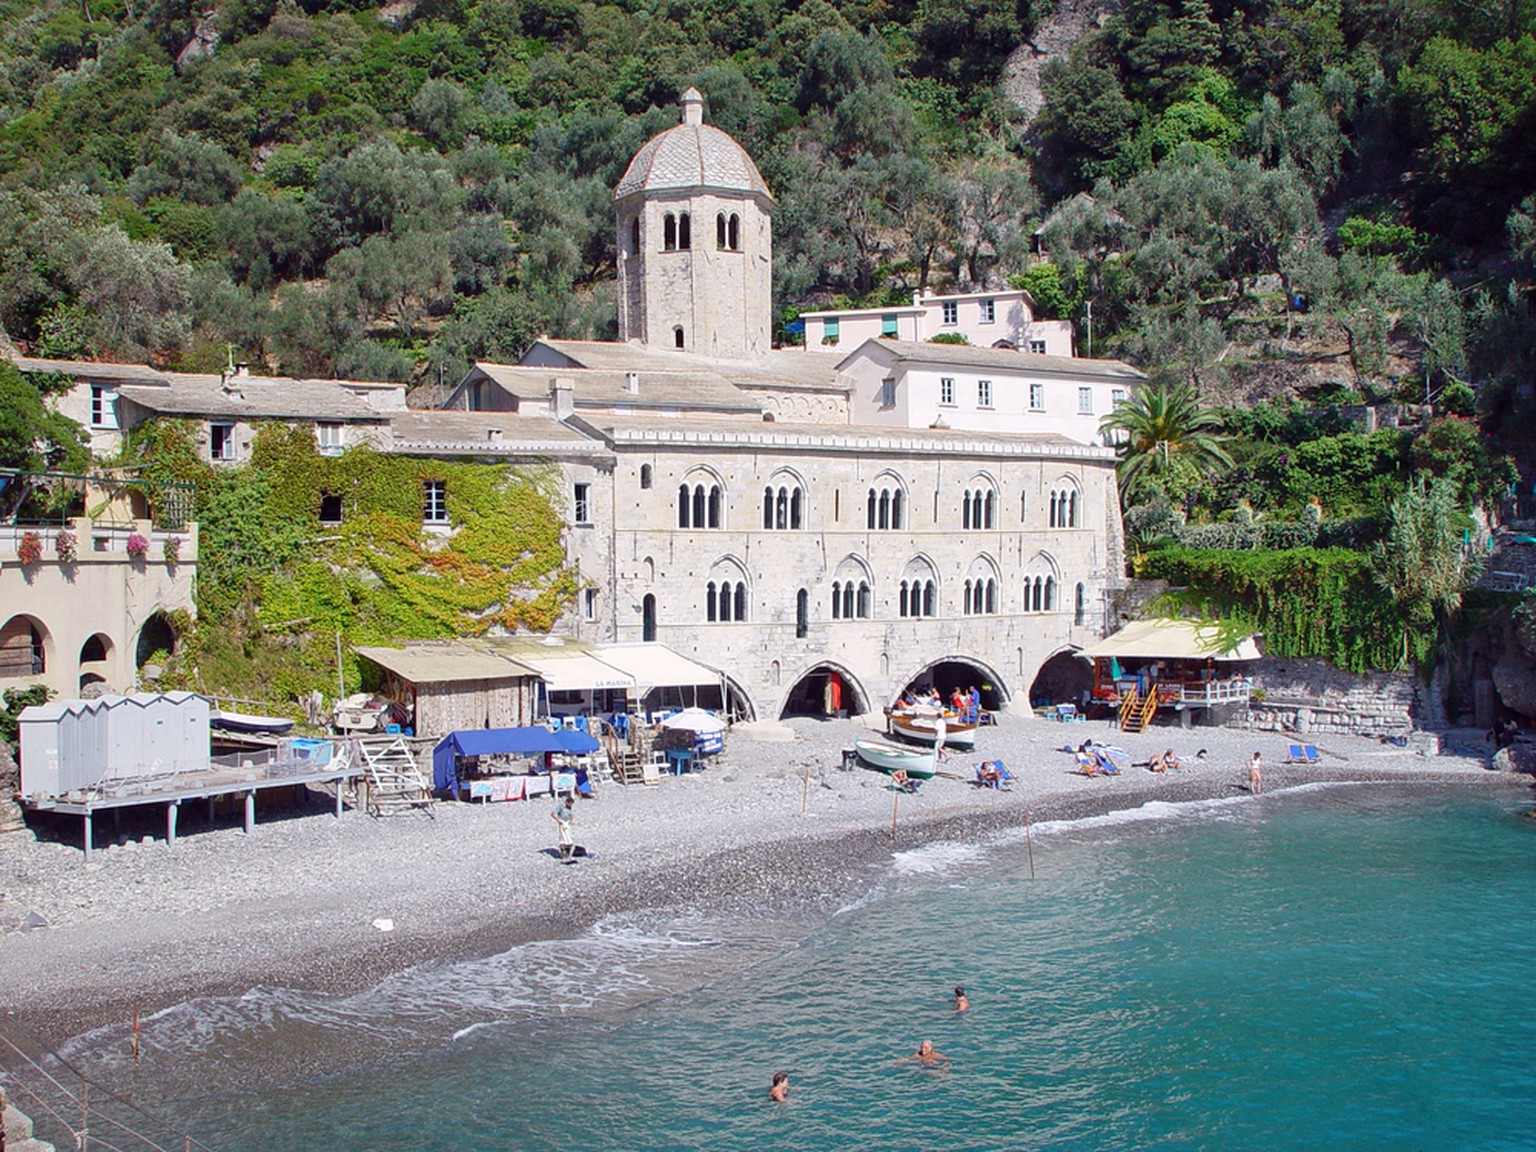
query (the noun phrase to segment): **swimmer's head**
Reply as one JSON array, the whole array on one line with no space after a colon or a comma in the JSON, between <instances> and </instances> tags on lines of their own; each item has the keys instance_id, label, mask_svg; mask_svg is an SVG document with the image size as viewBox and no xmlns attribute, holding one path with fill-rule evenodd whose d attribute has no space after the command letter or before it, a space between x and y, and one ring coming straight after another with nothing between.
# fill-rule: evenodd
<instances>
[{"instance_id":1,"label":"swimmer's head","mask_svg":"<svg viewBox=\"0 0 1536 1152\"><path fill-rule=\"evenodd\" d=\"M956 986L954 990L954 995L958 998L965 996L964 988L960 986Z\"/></svg>"},{"instance_id":2,"label":"swimmer's head","mask_svg":"<svg viewBox=\"0 0 1536 1152\"><path fill-rule=\"evenodd\" d=\"M788 1081L789 1075L787 1071L777 1071L772 1078L772 1085L777 1086Z\"/></svg>"}]
</instances>

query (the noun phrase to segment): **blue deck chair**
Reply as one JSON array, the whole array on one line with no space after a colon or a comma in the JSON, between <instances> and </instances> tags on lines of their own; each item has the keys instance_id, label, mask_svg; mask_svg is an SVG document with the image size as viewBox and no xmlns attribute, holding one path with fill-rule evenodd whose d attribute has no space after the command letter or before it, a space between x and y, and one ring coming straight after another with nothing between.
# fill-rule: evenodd
<instances>
[{"instance_id":1,"label":"blue deck chair","mask_svg":"<svg viewBox=\"0 0 1536 1152\"><path fill-rule=\"evenodd\" d=\"M589 776L588 769L578 767L575 771L575 792L586 798L595 798L595 792Z\"/></svg>"},{"instance_id":2,"label":"blue deck chair","mask_svg":"<svg viewBox=\"0 0 1536 1152\"><path fill-rule=\"evenodd\" d=\"M1288 746L1289 755L1287 759L1287 763L1316 764L1320 759L1316 746L1293 744Z\"/></svg>"}]
</instances>

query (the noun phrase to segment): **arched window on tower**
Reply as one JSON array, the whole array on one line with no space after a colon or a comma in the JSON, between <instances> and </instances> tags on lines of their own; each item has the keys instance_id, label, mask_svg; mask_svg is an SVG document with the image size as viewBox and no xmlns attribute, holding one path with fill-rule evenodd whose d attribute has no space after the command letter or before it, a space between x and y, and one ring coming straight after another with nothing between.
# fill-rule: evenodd
<instances>
[{"instance_id":1,"label":"arched window on tower","mask_svg":"<svg viewBox=\"0 0 1536 1152\"><path fill-rule=\"evenodd\" d=\"M680 326L675 326L673 332L674 340L674 344L677 349L685 349L685 340L684 329Z\"/></svg>"},{"instance_id":2,"label":"arched window on tower","mask_svg":"<svg viewBox=\"0 0 1536 1152\"><path fill-rule=\"evenodd\" d=\"M631 221L630 244L630 256L639 256L641 249L641 227L638 215Z\"/></svg>"},{"instance_id":3,"label":"arched window on tower","mask_svg":"<svg viewBox=\"0 0 1536 1152\"><path fill-rule=\"evenodd\" d=\"M677 247L677 220L673 214L669 213L664 216L664 251L674 251Z\"/></svg>"},{"instance_id":4,"label":"arched window on tower","mask_svg":"<svg viewBox=\"0 0 1536 1152\"><path fill-rule=\"evenodd\" d=\"M738 215L734 213L729 217L728 228L728 248L732 251L741 251L740 232L740 220Z\"/></svg>"},{"instance_id":5,"label":"arched window on tower","mask_svg":"<svg viewBox=\"0 0 1536 1152\"><path fill-rule=\"evenodd\" d=\"M680 215L679 223L678 249L688 251L691 247L691 215L685 212Z\"/></svg>"},{"instance_id":6,"label":"arched window on tower","mask_svg":"<svg viewBox=\"0 0 1536 1152\"><path fill-rule=\"evenodd\" d=\"M796 602L796 630L795 634L797 639L802 639L808 637L809 625L809 591L801 588L797 593Z\"/></svg>"},{"instance_id":7,"label":"arched window on tower","mask_svg":"<svg viewBox=\"0 0 1536 1152\"><path fill-rule=\"evenodd\" d=\"M724 213L718 213L716 222L717 228L717 249L724 250L727 248L727 225Z\"/></svg>"},{"instance_id":8,"label":"arched window on tower","mask_svg":"<svg viewBox=\"0 0 1536 1152\"><path fill-rule=\"evenodd\" d=\"M1074 607L1074 624L1079 626L1086 623L1086 589L1084 583L1078 583L1075 588Z\"/></svg>"}]
</instances>

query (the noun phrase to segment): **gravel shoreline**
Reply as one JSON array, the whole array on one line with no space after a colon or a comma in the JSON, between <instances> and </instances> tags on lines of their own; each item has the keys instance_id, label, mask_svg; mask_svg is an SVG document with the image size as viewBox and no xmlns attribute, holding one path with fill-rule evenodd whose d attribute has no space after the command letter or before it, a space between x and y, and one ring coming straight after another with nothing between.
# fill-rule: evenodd
<instances>
[{"instance_id":1,"label":"gravel shoreline","mask_svg":"<svg viewBox=\"0 0 1536 1152\"><path fill-rule=\"evenodd\" d=\"M550 855L555 832L548 800L486 806L438 805L436 818L307 815L261 822L249 838L235 828L189 829L171 853L162 841L116 845L86 866L77 847L18 834L0 840L0 1010L50 1043L199 997L237 996L258 985L353 993L415 965L488 956L530 941L572 938L611 914L655 908L763 909L770 904L822 916L876 881L894 852L942 840L976 840L1026 821L1074 820L1160 801L1183 802L1246 794L1246 758L1255 748L1264 754L1266 792L1317 782L1385 781L1434 787L1528 790L1528 781L1488 771L1487 752L1466 732L1432 759L1359 739L1330 738L1319 765L1285 765L1286 736L1221 729L1157 729L1129 736L1100 723L1065 725L1005 714L981 735L976 753L955 754L947 768L966 776L980 759L1003 758L1018 780L1006 793L940 777L900 800L895 838L891 830L894 794L881 774L840 770L841 751L865 730L858 721L792 720L793 743L759 743L736 734L708 769L647 788L603 784L597 801L577 806L577 838L597 855L567 868ZM1125 747L1138 762L1172 745L1189 767L1162 776L1137 768L1109 779L1073 775L1073 758L1060 750L1089 736Z\"/></svg>"}]
</instances>

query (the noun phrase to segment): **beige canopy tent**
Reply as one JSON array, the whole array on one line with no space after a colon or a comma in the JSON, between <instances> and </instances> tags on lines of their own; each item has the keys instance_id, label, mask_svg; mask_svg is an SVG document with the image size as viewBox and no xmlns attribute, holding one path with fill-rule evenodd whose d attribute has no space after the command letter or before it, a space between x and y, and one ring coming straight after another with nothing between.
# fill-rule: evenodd
<instances>
[{"instance_id":1,"label":"beige canopy tent","mask_svg":"<svg viewBox=\"0 0 1536 1152\"><path fill-rule=\"evenodd\" d=\"M1235 633L1230 628L1210 622L1184 619L1153 619L1132 622L1114 634L1080 652L1081 656L1088 659L1249 661L1261 658L1256 635Z\"/></svg>"}]
</instances>

